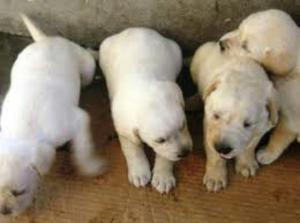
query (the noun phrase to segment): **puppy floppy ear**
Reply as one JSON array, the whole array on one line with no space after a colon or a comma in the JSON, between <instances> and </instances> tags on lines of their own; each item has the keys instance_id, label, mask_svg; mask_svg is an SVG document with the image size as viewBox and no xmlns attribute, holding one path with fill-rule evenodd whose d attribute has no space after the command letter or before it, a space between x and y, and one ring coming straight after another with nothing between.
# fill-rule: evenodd
<instances>
[{"instance_id":1,"label":"puppy floppy ear","mask_svg":"<svg viewBox=\"0 0 300 223\"><path fill-rule=\"evenodd\" d=\"M41 175L42 175L46 174L49 170L54 160L55 156L55 149L51 146L47 144L41 143L39 143L34 146L32 150L32 157L31 164L34 170L35 170Z\"/></svg>"},{"instance_id":2,"label":"puppy floppy ear","mask_svg":"<svg viewBox=\"0 0 300 223\"><path fill-rule=\"evenodd\" d=\"M210 94L217 89L217 86L221 83L219 82L221 81L217 80L215 81L209 86L205 89L202 97L203 99L204 102Z\"/></svg>"},{"instance_id":3,"label":"puppy floppy ear","mask_svg":"<svg viewBox=\"0 0 300 223\"><path fill-rule=\"evenodd\" d=\"M219 44L221 52L228 50L226 49L230 49L230 48L237 40L238 42L239 30L236 30L232 31L228 33L227 33L219 40Z\"/></svg>"},{"instance_id":4,"label":"puppy floppy ear","mask_svg":"<svg viewBox=\"0 0 300 223\"><path fill-rule=\"evenodd\" d=\"M294 54L294 51L287 50L283 47L279 48L280 47L273 48L275 47L266 47L263 52L264 59L262 64L263 64L265 68L274 73L275 76L285 76L292 71L296 64L297 58Z\"/></svg>"},{"instance_id":5,"label":"puppy floppy ear","mask_svg":"<svg viewBox=\"0 0 300 223\"><path fill-rule=\"evenodd\" d=\"M278 120L278 116L279 108L278 104L277 93L272 84L270 84L269 89L269 95L267 103L266 108L269 114L269 122L271 127L273 127L277 124Z\"/></svg>"}]
</instances>

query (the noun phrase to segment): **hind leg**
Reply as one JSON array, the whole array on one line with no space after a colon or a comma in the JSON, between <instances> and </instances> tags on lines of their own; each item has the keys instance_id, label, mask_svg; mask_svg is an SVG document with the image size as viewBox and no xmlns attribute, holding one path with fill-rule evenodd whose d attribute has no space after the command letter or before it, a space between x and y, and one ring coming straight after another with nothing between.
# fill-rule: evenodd
<instances>
[{"instance_id":1,"label":"hind leg","mask_svg":"<svg viewBox=\"0 0 300 223\"><path fill-rule=\"evenodd\" d=\"M89 115L84 111L79 108L76 112L76 122L74 134L73 138L71 142L72 144L72 148L74 152L74 157L75 161L78 166L81 173L85 175L92 175L90 176L101 174L105 168L106 164L105 160L101 160L96 156L90 130L90 120Z\"/></svg>"}]
</instances>

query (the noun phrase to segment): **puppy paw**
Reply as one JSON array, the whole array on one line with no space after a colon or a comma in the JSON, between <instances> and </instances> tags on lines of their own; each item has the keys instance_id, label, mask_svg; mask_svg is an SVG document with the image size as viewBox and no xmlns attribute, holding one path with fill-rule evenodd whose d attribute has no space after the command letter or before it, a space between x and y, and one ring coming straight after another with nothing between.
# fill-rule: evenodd
<instances>
[{"instance_id":1,"label":"puppy paw","mask_svg":"<svg viewBox=\"0 0 300 223\"><path fill-rule=\"evenodd\" d=\"M213 170L209 170L211 171L206 171L206 172L203 179L203 183L206 187L207 191L212 192L216 192L221 190L222 189L226 188L227 184L227 174L226 170L217 170L219 171Z\"/></svg>"},{"instance_id":2,"label":"puppy paw","mask_svg":"<svg viewBox=\"0 0 300 223\"><path fill-rule=\"evenodd\" d=\"M255 176L256 172L258 168L259 167L257 162L254 160L252 160L248 162L238 162L237 160L235 167L236 172L242 175L243 176L249 178L247 177Z\"/></svg>"},{"instance_id":3,"label":"puppy paw","mask_svg":"<svg viewBox=\"0 0 300 223\"><path fill-rule=\"evenodd\" d=\"M168 193L176 184L176 180L172 172L170 171L165 171L161 170L159 171L155 171L153 175L151 183L154 188L161 193Z\"/></svg>"},{"instance_id":4,"label":"puppy paw","mask_svg":"<svg viewBox=\"0 0 300 223\"><path fill-rule=\"evenodd\" d=\"M80 167L79 169L81 174L87 176L95 176L100 175L105 172L105 169L106 171L108 164L107 166L107 161L103 159L97 158L93 158L91 159L90 159L85 162L80 164L79 167Z\"/></svg>"},{"instance_id":5,"label":"puppy paw","mask_svg":"<svg viewBox=\"0 0 300 223\"><path fill-rule=\"evenodd\" d=\"M129 168L128 178L130 183L137 187L143 187L147 185L151 178L151 173L149 165L143 164L145 165L141 166L133 167Z\"/></svg>"},{"instance_id":6,"label":"puppy paw","mask_svg":"<svg viewBox=\"0 0 300 223\"><path fill-rule=\"evenodd\" d=\"M261 164L266 165L270 164L275 161L278 157L278 155L277 154L266 149L262 149L258 151L256 155L257 161Z\"/></svg>"}]
</instances>

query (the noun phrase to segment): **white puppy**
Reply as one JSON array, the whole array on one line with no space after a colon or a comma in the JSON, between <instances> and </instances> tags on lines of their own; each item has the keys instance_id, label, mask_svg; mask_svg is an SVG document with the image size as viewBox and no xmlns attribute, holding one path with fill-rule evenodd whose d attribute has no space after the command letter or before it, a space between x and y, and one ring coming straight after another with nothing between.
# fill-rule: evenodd
<instances>
[{"instance_id":1,"label":"white puppy","mask_svg":"<svg viewBox=\"0 0 300 223\"><path fill-rule=\"evenodd\" d=\"M284 76L296 70L299 72L300 67L300 62L299 58L300 54L299 50L300 46L300 31L297 25L288 14L282 11L274 9L259 12L252 14L244 20L243 20L238 29L228 33L223 36L220 41L220 44L224 51L232 55L248 56L260 63L268 70L277 75Z\"/></svg>"},{"instance_id":2,"label":"white puppy","mask_svg":"<svg viewBox=\"0 0 300 223\"><path fill-rule=\"evenodd\" d=\"M11 73L11 84L2 106L0 141L0 212L4 214L17 214L25 210L32 202L34 193L37 187L39 176L47 173L55 157L55 148L71 140L74 151L74 158L83 174L94 175L100 172L104 164L94 156L94 149L91 137L89 115L78 107L80 92L80 85L85 85L91 82L94 74L95 64L93 57L85 50L79 46L61 37L47 37L36 27L29 18L24 15L23 19L36 42L26 47L19 55L13 66Z\"/></svg>"},{"instance_id":3,"label":"white puppy","mask_svg":"<svg viewBox=\"0 0 300 223\"><path fill-rule=\"evenodd\" d=\"M200 47L196 52L191 63L191 72L194 82L198 85L199 91L203 98L205 105L204 130L204 144L207 156L206 171L203 182L209 191L217 191L227 186L227 174L226 159L236 158L236 163L235 167L236 171L246 177L254 176L258 166L255 159L255 149L259 141L266 132L277 123L277 112L274 88L263 69L257 63L250 59L239 57L234 57L223 55L217 42L209 42Z\"/></svg>"},{"instance_id":4,"label":"white puppy","mask_svg":"<svg viewBox=\"0 0 300 223\"><path fill-rule=\"evenodd\" d=\"M300 140L300 105L299 101L300 89L300 29L288 14L282 11L273 9L255 13L246 18L240 25L238 29L227 34L221 39L220 43L226 53L233 55L241 55L252 58L256 60L273 73L272 78L279 95L280 113L279 123L272 135L268 144L265 150L260 150L257 155L258 161L263 164L269 164L276 160L289 145L296 139Z\"/></svg>"},{"instance_id":5,"label":"white puppy","mask_svg":"<svg viewBox=\"0 0 300 223\"><path fill-rule=\"evenodd\" d=\"M165 38L155 31L147 28L129 28L122 32L104 40L100 47L100 65L104 73L110 95L111 103L111 109L115 127L119 136L120 143L128 165L128 175L129 181L137 187L146 185L151 178L150 166L143 149L142 141L153 148L156 153L155 163L153 172L152 185L161 193L168 192L171 188L175 186L175 179L173 173L173 162L178 160L186 155L192 148L192 141L187 127L186 118L184 112L184 103L182 94L180 88L176 85L175 80L180 71L182 63L181 51L178 45L173 41Z\"/></svg>"}]
</instances>

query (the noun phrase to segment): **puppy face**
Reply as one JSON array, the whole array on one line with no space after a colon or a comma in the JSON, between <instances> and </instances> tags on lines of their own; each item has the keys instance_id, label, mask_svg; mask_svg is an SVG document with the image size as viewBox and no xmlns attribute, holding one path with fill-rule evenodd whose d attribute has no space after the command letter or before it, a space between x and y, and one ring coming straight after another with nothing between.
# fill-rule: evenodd
<instances>
[{"instance_id":1,"label":"puppy face","mask_svg":"<svg viewBox=\"0 0 300 223\"><path fill-rule=\"evenodd\" d=\"M223 158L230 159L234 157L241 152L246 149L254 137L260 136L270 129L270 115L268 101L268 93L256 88L255 84L241 85L236 84L230 78L225 81L218 81L208 94L205 101L205 113L206 143L208 143L210 147L215 149ZM241 74L231 74L231 78L235 75L243 75Z\"/></svg>"},{"instance_id":2,"label":"puppy face","mask_svg":"<svg viewBox=\"0 0 300 223\"><path fill-rule=\"evenodd\" d=\"M192 149L192 140L189 131L187 127L187 123L183 108L183 99L179 88L174 84L163 84L165 85L156 88L149 92L152 96L151 102L145 108L143 111L143 117L140 117L140 124L137 133L142 140L152 148L153 148L156 153L170 160L176 161L186 156ZM164 89L164 93L161 95L158 90Z\"/></svg>"},{"instance_id":3,"label":"puppy face","mask_svg":"<svg viewBox=\"0 0 300 223\"><path fill-rule=\"evenodd\" d=\"M0 177L1 178L0 189L0 213L4 215L16 215L22 212L32 204L34 193L36 190L38 182L38 175L31 165L26 159L18 154L9 154L1 154Z\"/></svg>"},{"instance_id":4,"label":"puppy face","mask_svg":"<svg viewBox=\"0 0 300 223\"><path fill-rule=\"evenodd\" d=\"M22 212L31 205L38 183L40 175L44 174L49 170L54 158L55 150L50 146L42 144L22 141L15 139L10 139L3 137L0 133L0 209L0 213L7 215L9 214L16 215Z\"/></svg>"},{"instance_id":5,"label":"puppy face","mask_svg":"<svg viewBox=\"0 0 300 223\"><path fill-rule=\"evenodd\" d=\"M286 74L291 71L295 65L297 58L299 43L299 30L297 26L290 16L284 12L277 10L268 10L253 14L246 18L240 25L238 29L224 35L219 42L222 50L232 55L246 56L251 58L262 64L267 69L278 75Z\"/></svg>"}]
</instances>

